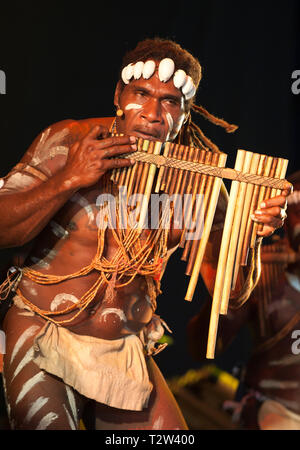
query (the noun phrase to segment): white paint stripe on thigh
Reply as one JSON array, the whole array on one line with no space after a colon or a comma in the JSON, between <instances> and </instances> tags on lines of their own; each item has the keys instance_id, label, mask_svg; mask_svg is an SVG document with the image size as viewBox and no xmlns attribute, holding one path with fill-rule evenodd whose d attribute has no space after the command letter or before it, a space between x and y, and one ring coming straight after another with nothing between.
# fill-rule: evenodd
<instances>
[{"instance_id":1,"label":"white paint stripe on thigh","mask_svg":"<svg viewBox=\"0 0 300 450\"><path fill-rule=\"evenodd\" d=\"M72 430L76 430L76 427L74 422L65 404L63 404L63 406L65 410L68 420L69 423Z\"/></svg>"},{"instance_id":2,"label":"white paint stripe on thigh","mask_svg":"<svg viewBox=\"0 0 300 450\"><path fill-rule=\"evenodd\" d=\"M11 357L10 364L11 364L18 352L24 344L28 338L32 337L36 332L36 331L40 329L40 326L33 325L24 331L17 341L14 347Z\"/></svg>"},{"instance_id":3,"label":"white paint stripe on thigh","mask_svg":"<svg viewBox=\"0 0 300 450\"><path fill-rule=\"evenodd\" d=\"M11 380L11 383L13 380L19 373L32 359L34 354L34 350L33 347L30 347L23 358L18 365L15 371Z\"/></svg>"},{"instance_id":4,"label":"white paint stripe on thigh","mask_svg":"<svg viewBox=\"0 0 300 450\"><path fill-rule=\"evenodd\" d=\"M15 404L19 403L30 390L38 383L44 381L45 378L45 374L41 371L25 382L17 398Z\"/></svg>"},{"instance_id":5,"label":"white paint stripe on thigh","mask_svg":"<svg viewBox=\"0 0 300 450\"><path fill-rule=\"evenodd\" d=\"M56 413L50 412L47 415L42 418L37 427L36 430L44 430L48 428L51 423L59 417Z\"/></svg>"},{"instance_id":6,"label":"white paint stripe on thigh","mask_svg":"<svg viewBox=\"0 0 300 450\"><path fill-rule=\"evenodd\" d=\"M71 388L67 385L66 386L66 390L70 406L71 410L73 415L74 421L77 425L78 422L78 419L76 403L74 394Z\"/></svg>"},{"instance_id":7,"label":"white paint stripe on thigh","mask_svg":"<svg viewBox=\"0 0 300 450\"><path fill-rule=\"evenodd\" d=\"M41 397L40 397L32 403L29 409L24 421L27 423L31 420L34 415L48 402L49 398Z\"/></svg>"}]
</instances>

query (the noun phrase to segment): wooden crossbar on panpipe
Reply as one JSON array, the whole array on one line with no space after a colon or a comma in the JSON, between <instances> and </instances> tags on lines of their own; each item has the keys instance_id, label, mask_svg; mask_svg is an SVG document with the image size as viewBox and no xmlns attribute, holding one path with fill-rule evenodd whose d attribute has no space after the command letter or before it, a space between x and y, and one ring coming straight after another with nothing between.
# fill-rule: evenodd
<instances>
[{"instance_id":1,"label":"wooden crossbar on panpipe","mask_svg":"<svg viewBox=\"0 0 300 450\"><path fill-rule=\"evenodd\" d=\"M223 178L232 180L223 231L216 276L211 312L207 349L207 358L214 358L219 314L226 314L231 290L235 288L235 284L241 267L247 264L248 250L254 247L259 224L252 221L251 215L259 206L262 201L279 194L281 190L290 188L291 184L285 180L288 160L281 158L275 158L243 150L238 150L234 169L225 167L227 154L171 143L156 142L139 139L137 151L120 157L133 159L137 161L133 167L118 169L113 172L111 179L120 186L127 185L128 196L135 192L143 195L138 225L139 233L144 229L151 193L164 192L171 196L175 194L188 197L190 201L184 205L184 223L180 247L184 248L182 257L187 263L186 273L190 279L185 299L191 302L198 280L203 258L213 222ZM194 225L196 230L190 239L190 226ZM202 230L196 225L203 220Z\"/></svg>"}]
</instances>

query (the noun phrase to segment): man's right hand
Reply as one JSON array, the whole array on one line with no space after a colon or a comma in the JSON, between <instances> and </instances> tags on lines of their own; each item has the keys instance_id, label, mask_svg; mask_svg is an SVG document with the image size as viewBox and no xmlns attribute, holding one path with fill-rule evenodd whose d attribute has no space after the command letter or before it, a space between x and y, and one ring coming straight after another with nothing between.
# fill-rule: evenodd
<instances>
[{"instance_id":1,"label":"man's right hand","mask_svg":"<svg viewBox=\"0 0 300 450\"><path fill-rule=\"evenodd\" d=\"M135 160L117 158L109 159L119 155L137 150L136 141L136 137L132 136L110 136L108 129L103 126L94 126L91 130L82 140L76 142L70 147L67 160L62 172L64 172L64 184L68 187L75 189L92 186L104 175L107 170L124 167L128 167L134 164Z\"/></svg>"}]
</instances>

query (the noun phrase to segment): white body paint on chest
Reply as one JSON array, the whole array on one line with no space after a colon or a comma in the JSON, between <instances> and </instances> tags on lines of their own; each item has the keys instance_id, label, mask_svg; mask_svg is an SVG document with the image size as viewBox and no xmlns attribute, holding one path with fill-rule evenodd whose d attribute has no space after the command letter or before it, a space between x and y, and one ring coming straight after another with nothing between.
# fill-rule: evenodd
<instances>
[{"instance_id":1,"label":"white body paint on chest","mask_svg":"<svg viewBox=\"0 0 300 450\"><path fill-rule=\"evenodd\" d=\"M75 304L79 302L78 298L75 296L71 294L64 293L60 293L55 296L50 305L50 310L53 311L57 310L58 306L68 301L70 301Z\"/></svg>"},{"instance_id":2,"label":"white body paint on chest","mask_svg":"<svg viewBox=\"0 0 300 450\"><path fill-rule=\"evenodd\" d=\"M111 314L115 314L119 316L120 320L127 322L127 319L124 313L121 309L113 308L105 308L101 314L101 316L104 316L104 321L106 318L105 316Z\"/></svg>"}]
</instances>

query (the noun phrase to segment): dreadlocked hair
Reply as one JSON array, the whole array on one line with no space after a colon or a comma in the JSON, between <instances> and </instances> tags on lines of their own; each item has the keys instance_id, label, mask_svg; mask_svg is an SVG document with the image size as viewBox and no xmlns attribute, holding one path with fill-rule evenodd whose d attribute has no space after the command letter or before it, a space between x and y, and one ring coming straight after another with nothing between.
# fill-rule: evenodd
<instances>
[{"instance_id":1,"label":"dreadlocked hair","mask_svg":"<svg viewBox=\"0 0 300 450\"><path fill-rule=\"evenodd\" d=\"M177 143L190 146L195 146L201 148L205 150L211 150L215 152L221 152L217 145L210 140L203 132L201 128L195 123L191 119L191 114L189 113L188 119L181 129L176 139ZM191 110L195 112L200 114L208 120L216 125L220 126L225 129L227 133L231 133L235 131L238 127L238 125L230 124L223 119L217 117L208 112L204 107L197 105L193 103L191 106Z\"/></svg>"},{"instance_id":2,"label":"dreadlocked hair","mask_svg":"<svg viewBox=\"0 0 300 450\"><path fill-rule=\"evenodd\" d=\"M202 76L202 69L199 61L188 51L184 49L177 43L171 40L157 37L151 39L146 39L138 43L136 48L126 53L123 59L120 74L120 80L122 81L121 76L121 72L124 67L131 63L133 64L139 61L145 61L152 59L159 61L167 57L173 59L175 66L175 71L182 68L192 79L197 90ZM218 146L211 141L203 132L199 126L191 120L191 111L198 113L211 122L225 129L229 133L233 132L238 128L235 124L230 124L223 119L218 118L210 113L203 107L193 103L193 99L185 100L185 110L188 115L188 119L183 125L175 141L183 145L194 146L207 150L209 149L216 152L220 152Z\"/></svg>"}]
</instances>

